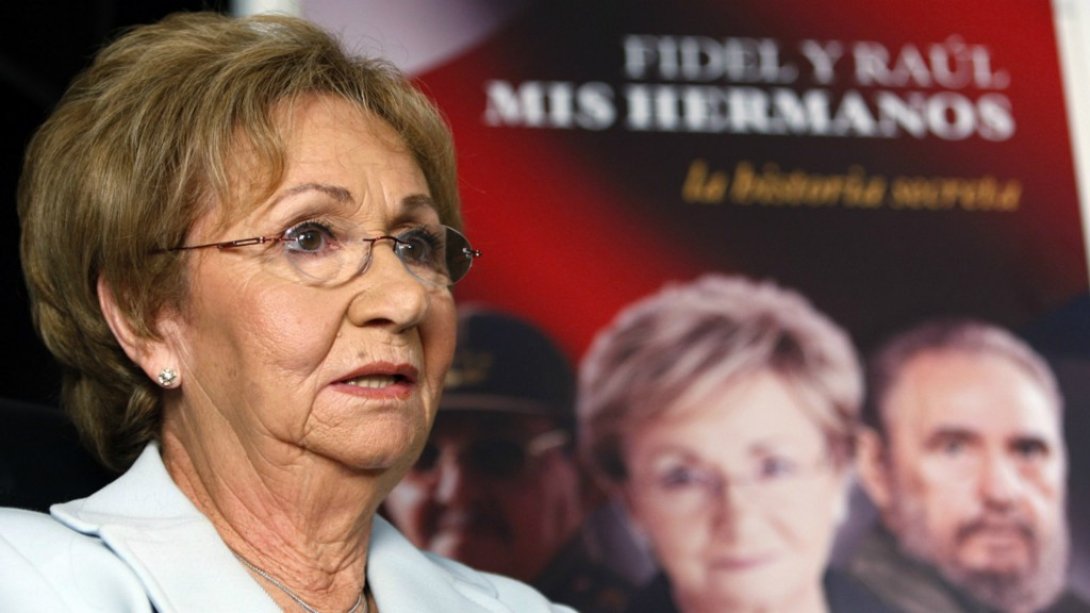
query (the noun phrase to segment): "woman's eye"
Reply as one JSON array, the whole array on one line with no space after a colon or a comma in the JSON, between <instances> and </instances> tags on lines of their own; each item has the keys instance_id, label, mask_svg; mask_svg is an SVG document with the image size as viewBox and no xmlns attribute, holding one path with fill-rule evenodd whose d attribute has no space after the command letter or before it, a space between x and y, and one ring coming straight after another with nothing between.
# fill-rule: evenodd
<instances>
[{"instance_id":1,"label":"woman's eye","mask_svg":"<svg viewBox=\"0 0 1090 613\"><path fill-rule=\"evenodd\" d=\"M330 247L334 237L332 231L327 227L314 222L308 222L287 230L284 234L284 244L289 250L304 253L322 253Z\"/></svg>"},{"instance_id":2,"label":"woman's eye","mask_svg":"<svg viewBox=\"0 0 1090 613\"><path fill-rule=\"evenodd\" d=\"M773 479L787 477L795 473L796 465L792 460L783 457L771 456L762 459L760 463L758 475L758 479Z\"/></svg>"},{"instance_id":3,"label":"woman's eye","mask_svg":"<svg viewBox=\"0 0 1090 613\"><path fill-rule=\"evenodd\" d=\"M691 486L697 483L701 480L694 469L687 467L675 467L664 471L659 475L657 479L661 487L665 489L676 489Z\"/></svg>"},{"instance_id":4,"label":"woman's eye","mask_svg":"<svg viewBox=\"0 0 1090 613\"><path fill-rule=\"evenodd\" d=\"M950 439L943 444L941 448L942 452L947 455L952 456L960 455L967 449L964 441L960 439Z\"/></svg>"},{"instance_id":5,"label":"woman's eye","mask_svg":"<svg viewBox=\"0 0 1090 613\"><path fill-rule=\"evenodd\" d=\"M398 245L403 261L410 262L434 268L441 267L443 263L442 250L442 241L437 233L422 227L409 230L397 236Z\"/></svg>"}]
</instances>

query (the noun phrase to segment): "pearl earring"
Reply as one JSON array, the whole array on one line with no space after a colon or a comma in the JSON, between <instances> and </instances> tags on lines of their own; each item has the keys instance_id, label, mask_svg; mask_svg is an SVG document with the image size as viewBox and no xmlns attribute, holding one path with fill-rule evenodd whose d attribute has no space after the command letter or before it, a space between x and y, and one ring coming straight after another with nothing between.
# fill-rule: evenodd
<instances>
[{"instance_id":1,"label":"pearl earring","mask_svg":"<svg viewBox=\"0 0 1090 613\"><path fill-rule=\"evenodd\" d=\"M174 370L170 368L164 368L158 373L157 380L160 386L164 388L172 388L177 386L179 382L178 379L178 373Z\"/></svg>"}]
</instances>

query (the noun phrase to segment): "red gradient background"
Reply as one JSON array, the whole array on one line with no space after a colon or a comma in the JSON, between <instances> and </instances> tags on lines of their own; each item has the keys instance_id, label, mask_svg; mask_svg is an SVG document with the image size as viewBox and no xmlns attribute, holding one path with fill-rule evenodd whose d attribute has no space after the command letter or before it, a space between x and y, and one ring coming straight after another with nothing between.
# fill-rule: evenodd
<instances>
[{"instance_id":1,"label":"red gradient background","mask_svg":"<svg viewBox=\"0 0 1090 613\"><path fill-rule=\"evenodd\" d=\"M970 316L993 321L1028 337L1056 366L1070 408L1065 415L1071 472L1069 489L1076 584L1090 594L1090 521L1090 492L1084 487L1090 452L1076 442L1090 429L1090 374L1090 324L1086 259L1052 11L1048 0L815 2L799 0L727 2L700 0L685 3L559 0L536 3L487 39L416 77L447 115L456 136L467 234L485 254L457 290L460 301L484 301L525 316L546 328L577 361L597 332L626 305L670 282L717 270L773 279L800 291L848 330L864 354L887 335L934 316ZM883 138L636 132L625 130L620 93L626 84L622 40L624 34L773 38L802 70L802 78L788 86L800 91L819 87L794 49L799 40L876 41L893 50L912 43L922 49L956 36L968 44L988 47L992 68L1008 71L1011 85L998 92L1009 98L1017 128L1010 140L945 140L936 136ZM869 175L1014 179L1023 187L1016 212L943 211L688 203L680 190L694 158L729 174L739 161L822 174L841 174L857 164ZM487 81L608 82L617 94L621 120L603 131L486 125ZM833 94L851 88L868 97L876 88L855 84L849 67L838 69ZM883 88L898 94L942 92L938 87ZM955 91L973 99L986 92L969 88ZM707 85L736 85L720 79Z\"/></svg>"},{"instance_id":2,"label":"red gradient background","mask_svg":"<svg viewBox=\"0 0 1090 613\"><path fill-rule=\"evenodd\" d=\"M1051 12L1046 1L1005 0L956 6L930 1L909 4L887 1L847 3L687 3L684 10L661 3L540 3L478 46L419 76L419 82L441 105L455 129L468 234L485 254L459 291L462 300L483 300L527 315L557 335L574 359L580 356L591 338L622 306L670 281L716 270L773 278L800 290L850 330L863 348L895 329L930 315L967 313L1019 328L1086 292L1087 273ZM976 137L954 142L936 137L873 138L631 132L618 125L602 131L486 126L484 120L486 81L605 81L619 91L625 86L621 38L626 34L772 37L788 50L799 40L877 41L894 50L909 42L922 47L954 36L990 48L992 66L1010 72L1011 85L1001 92L1010 98L1018 131L1008 141L992 142ZM817 173L842 173L855 164L872 174L976 178L985 175L1021 180L1024 191L1017 212L920 211L689 204L679 192L690 163L696 157L729 172L740 159ZM832 89L848 86L868 94L841 70ZM795 89L815 88L805 70Z\"/></svg>"}]
</instances>

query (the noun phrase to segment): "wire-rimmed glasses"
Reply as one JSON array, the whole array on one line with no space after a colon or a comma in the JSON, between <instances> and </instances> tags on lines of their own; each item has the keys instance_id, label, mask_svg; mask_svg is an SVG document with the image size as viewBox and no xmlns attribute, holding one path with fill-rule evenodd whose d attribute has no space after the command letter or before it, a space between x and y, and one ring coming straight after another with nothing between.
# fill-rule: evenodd
<instances>
[{"instance_id":1,"label":"wire-rimmed glasses","mask_svg":"<svg viewBox=\"0 0 1090 613\"><path fill-rule=\"evenodd\" d=\"M469 270L474 259L482 254L471 246L467 238L455 229L444 225L417 225L394 234L374 237L357 236L316 221L309 221L294 226L277 235L254 237L194 245L187 245L161 250L168 252L213 248L228 250L256 245L274 245L279 247L281 256L273 258L273 265L287 265L303 283L316 286L338 286L365 272L371 263L374 244L388 240L394 253L409 273L426 284L438 288L448 288L463 278Z\"/></svg>"},{"instance_id":2,"label":"wire-rimmed glasses","mask_svg":"<svg viewBox=\"0 0 1090 613\"><path fill-rule=\"evenodd\" d=\"M639 478L640 496L665 513L678 516L691 516L721 502L728 488L737 495L744 496L757 505L768 507L791 503L800 492L800 486L809 478L832 465L830 458L823 456L805 461L782 457L766 458L741 470L728 473L717 467L685 462L670 465Z\"/></svg>"}]
</instances>

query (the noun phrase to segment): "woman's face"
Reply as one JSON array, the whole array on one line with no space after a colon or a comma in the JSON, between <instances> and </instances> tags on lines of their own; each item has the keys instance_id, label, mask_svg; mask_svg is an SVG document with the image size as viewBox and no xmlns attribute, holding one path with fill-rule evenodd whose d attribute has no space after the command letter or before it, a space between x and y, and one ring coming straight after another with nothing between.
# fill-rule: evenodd
<instances>
[{"instance_id":1,"label":"woman's face","mask_svg":"<svg viewBox=\"0 0 1090 613\"><path fill-rule=\"evenodd\" d=\"M677 603L687 611L718 611L755 609L792 610L791 604L819 592L843 494L843 478L828 459L824 436L780 377L765 370L727 382L705 397L685 399L626 435L624 456L630 477L623 490L633 519L647 535L671 583Z\"/></svg>"},{"instance_id":2,"label":"woman's face","mask_svg":"<svg viewBox=\"0 0 1090 613\"><path fill-rule=\"evenodd\" d=\"M181 403L175 420L168 412L167 423L187 446L243 448L249 457L278 462L320 457L351 469L390 472L399 478L425 442L455 341L455 309L449 289L429 287L410 274L393 253L391 241L374 242L370 267L341 285L321 288L303 282L284 264L284 244L276 243L223 250L213 248L190 251L189 298L181 311L163 324L181 373ZM440 223L424 177L400 138L387 124L338 99L315 96L279 114L285 132L287 162L282 184L240 218L221 225L216 209L198 221L187 241L190 245L260 236L274 236L307 221L343 228L354 227L365 236L394 235L416 225ZM234 173L236 190L243 196L254 189L240 177L260 176L252 156L240 153Z\"/></svg>"}]
</instances>

